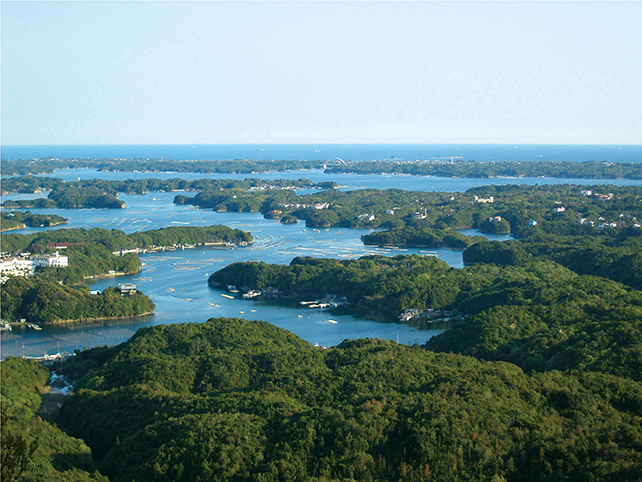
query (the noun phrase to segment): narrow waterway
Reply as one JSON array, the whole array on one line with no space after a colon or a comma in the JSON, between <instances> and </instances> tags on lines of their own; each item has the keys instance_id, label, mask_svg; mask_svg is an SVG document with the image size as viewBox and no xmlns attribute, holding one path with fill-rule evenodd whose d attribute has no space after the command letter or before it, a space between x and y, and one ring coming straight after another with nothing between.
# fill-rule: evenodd
<instances>
[{"instance_id":1,"label":"narrow waterway","mask_svg":"<svg viewBox=\"0 0 642 482\"><path fill-rule=\"evenodd\" d=\"M447 328L428 326L415 327L386 320L372 320L334 311L311 309L281 301L263 299L245 300L239 298L231 299L207 285L208 275L234 261L263 261L269 263L288 263L296 256L309 256L348 259L375 254L387 256L402 254L415 254L438 257L457 269L463 267L461 250L384 248L363 245L359 237L373 230L331 229L306 228L303 221L296 224L285 225L275 220L264 219L259 213L218 213L189 206L176 206L171 202L177 193L150 193L143 195L120 195L128 206L123 210L91 209L68 210L58 209L38 209L33 212L58 214L69 219L68 228L93 228L119 229L128 233L168 226L203 226L221 224L251 232L255 241L248 247L193 249L146 254L141 256L144 265L141 272L131 275L91 280L91 290L101 290L118 283L133 283L157 304L154 315L133 319L77 324L48 325L38 332L22 326L1 334L2 356L36 356L104 345L114 345L127 340L140 328L159 324L197 322L220 316L264 320L289 330L313 344L332 347L346 339L373 337L397 340L403 343L422 343ZM345 186L358 187L365 180L377 185L384 179L380 176L343 176ZM98 173L86 170L72 170L79 172L61 171L55 175L109 178L116 174L123 179L123 173ZM467 188L470 180L448 180L454 192ZM306 171L295 173L270 173L274 177L281 177L324 174ZM2 200L41 196L12 194L4 196ZM15 232L24 234L42 230L46 228L29 228ZM431 184L416 187L430 191L438 187ZM439 178L424 178L422 183L430 183ZM465 230L465 235L479 234L472 230ZM404 181L421 179L404 176ZM510 236L496 236L492 239L506 239ZM403 176L389 176L399 180ZM327 323L330 318L338 323Z\"/></svg>"}]
</instances>

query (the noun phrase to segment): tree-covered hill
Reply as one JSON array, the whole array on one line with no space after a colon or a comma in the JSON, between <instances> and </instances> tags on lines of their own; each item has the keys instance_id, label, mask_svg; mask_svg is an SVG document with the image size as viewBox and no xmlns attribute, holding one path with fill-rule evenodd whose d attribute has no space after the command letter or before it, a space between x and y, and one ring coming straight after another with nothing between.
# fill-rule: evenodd
<instances>
[{"instance_id":1,"label":"tree-covered hill","mask_svg":"<svg viewBox=\"0 0 642 482\"><path fill-rule=\"evenodd\" d=\"M402 161L351 162L340 165L328 166L326 172L333 173L368 174L400 174L424 176L480 178L511 177L554 177L584 179L614 179L618 178L637 179L642 179L642 169L639 162L621 163L590 161L580 162L558 161L536 161L530 162L510 161L490 162L461 160L456 162L439 160L422 162Z\"/></svg>"},{"instance_id":2,"label":"tree-covered hill","mask_svg":"<svg viewBox=\"0 0 642 482\"><path fill-rule=\"evenodd\" d=\"M388 173L446 177L491 178L501 176L551 177L587 179L615 179L619 178L642 179L642 169L639 162L608 162L588 161L584 162L556 161L541 161L525 162L513 161L487 162L471 160L463 160L455 162L441 160L417 162L401 161L379 161L373 162L347 162L343 165L327 166L326 172L333 173L381 174ZM320 160L249 160L245 159L225 160L207 160L127 159L71 159L42 158L34 159L3 160L3 175L17 175L51 173L58 169L81 168L88 168L100 171L128 171L218 173L243 173L252 174L264 172L283 171L321 168L325 162Z\"/></svg>"},{"instance_id":3,"label":"tree-covered hill","mask_svg":"<svg viewBox=\"0 0 642 482\"><path fill-rule=\"evenodd\" d=\"M160 326L144 329L104 361L104 349L80 353L71 363L85 364L96 354L99 366L79 381L76 392L64 406L63 421L75 436L82 437L98 457L100 470L114 481L283 481L298 480L429 481L489 480L632 481L642 478L642 385L637 381L597 372L551 372L526 374L513 364L481 361L466 356L434 353L417 346L406 346L379 340L350 340L328 350L313 347L289 333L268 324L234 319L211 319L207 323Z\"/></svg>"},{"instance_id":4,"label":"tree-covered hill","mask_svg":"<svg viewBox=\"0 0 642 482\"><path fill-rule=\"evenodd\" d=\"M452 269L436 258L416 256L369 256L354 260L295 258L289 266L250 262L232 264L212 274L208 282L214 286L233 285L251 290L276 288L281 295L298 300L320 299L329 294L346 297L348 309L396 318L403 310L446 310L466 316L438 337L431 339L428 344L431 349L461 353L486 359L510 361L528 370L589 369L640 379L642 369L642 292L601 277L577 274L553 261L529 258L513 265L480 263L463 269ZM426 324L426 318L413 318L408 323Z\"/></svg>"},{"instance_id":5,"label":"tree-covered hill","mask_svg":"<svg viewBox=\"0 0 642 482\"><path fill-rule=\"evenodd\" d=\"M1 226L0 231L6 231L25 228L26 226L35 227L51 227L69 222L68 220L58 215L46 215L31 213L30 211L22 212L18 211L6 212L3 211L0 215Z\"/></svg>"},{"instance_id":6,"label":"tree-covered hill","mask_svg":"<svg viewBox=\"0 0 642 482\"><path fill-rule=\"evenodd\" d=\"M446 247L464 249L478 242L486 241L486 238L482 236L466 236L454 230L445 230L433 229L425 227L409 226L383 231L374 232L360 237L365 245L388 245L401 246L424 247Z\"/></svg>"},{"instance_id":7,"label":"tree-covered hill","mask_svg":"<svg viewBox=\"0 0 642 482\"><path fill-rule=\"evenodd\" d=\"M47 480L53 482L109 482L108 478L96 471L90 448L82 440L71 437L57 426L42 420L37 414L41 401L41 394L48 390L45 385L49 377L49 370L38 362L16 358L8 358L0 364L2 372L1 382L2 392L2 421L1 425L2 451L1 478L3 482L25 481L26 482Z\"/></svg>"},{"instance_id":8,"label":"tree-covered hill","mask_svg":"<svg viewBox=\"0 0 642 482\"><path fill-rule=\"evenodd\" d=\"M86 229L82 228L62 229L25 235L13 233L2 235L3 251L16 252L24 251L37 252L46 248L48 244L64 243L77 244L99 244L112 251L117 251L125 249L148 249L155 246L172 246L180 244L221 243L231 242L237 244L243 242L252 243L253 239L250 234L241 230L218 225L204 227L190 226L173 226L128 234L120 230L99 228Z\"/></svg>"},{"instance_id":9,"label":"tree-covered hill","mask_svg":"<svg viewBox=\"0 0 642 482\"><path fill-rule=\"evenodd\" d=\"M228 190L239 190L258 191L302 188L311 189L316 189L336 187L336 183L330 182L315 183L307 179L292 180L286 179L264 180L256 178L236 179L215 179L205 178L194 180L189 180L177 178L167 179L150 178L138 179L116 180L91 179L67 182L56 178L32 176L19 176L11 178L4 179L1 188L2 193L16 192L23 193L36 193L49 190L53 193L47 198L56 200L68 191L98 188L113 195L117 193L136 194L143 194L150 191L164 192L181 191Z\"/></svg>"},{"instance_id":10,"label":"tree-covered hill","mask_svg":"<svg viewBox=\"0 0 642 482\"><path fill-rule=\"evenodd\" d=\"M42 324L69 321L84 321L96 319L117 318L128 318L148 314L154 311L155 305L145 294L139 293L124 297L113 287L106 289L100 294L90 294L87 288L83 290L77 290L46 279L15 277L2 284L0 305L3 319L13 321L24 319L31 323Z\"/></svg>"}]
</instances>

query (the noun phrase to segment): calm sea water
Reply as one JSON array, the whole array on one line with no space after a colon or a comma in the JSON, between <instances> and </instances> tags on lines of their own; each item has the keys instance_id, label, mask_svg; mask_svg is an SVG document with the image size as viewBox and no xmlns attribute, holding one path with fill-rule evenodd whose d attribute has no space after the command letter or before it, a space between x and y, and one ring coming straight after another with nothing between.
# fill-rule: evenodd
<instances>
[{"instance_id":1,"label":"calm sea water","mask_svg":"<svg viewBox=\"0 0 642 482\"><path fill-rule=\"evenodd\" d=\"M230 316L264 320L291 331L307 341L325 346L335 345L346 339L373 337L398 340L403 343L423 343L429 338L443 331L444 327L432 329L357 317L329 311L304 309L300 306L267 300L231 300L222 296L223 292L207 287L207 276L234 261L264 261L272 263L288 263L296 256L312 256L348 259L368 254L391 256L398 254L416 254L437 256L453 267L462 267L462 251L449 249L422 250L366 247L361 243L360 236L371 230L330 229L316 230L305 227L303 222L293 225L283 225L276 221L266 220L258 213L217 213L188 206L175 206L172 202L175 193L149 193L145 195L120 195L127 204L126 210L89 209L73 210L31 210L37 212L58 214L69 219L69 227L121 229L127 233L173 225L204 226L214 224L222 224L252 232L255 244L246 248L188 250L143 255L144 269L135 275L97 280L91 283L91 288L100 290L120 282L133 282L156 303L156 314L144 319L122 320L115 322L45 326L41 332L20 328L1 334L1 356L32 356L104 345L113 345L128 340L140 327L169 323L202 322L214 316ZM348 189L396 187L409 190L462 192L471 187L488 184L554 184L585 181L557 179L459 179L387 175L383 176L328 175L316 170L270 173L251 177L296 179L306 178L315 182L333 180ZM68 180L97 178L116 179L152 177L165 178L245 178L247 175L217 175L162 173L99 173L85 168L59 171L51 175ZM2 200L47 196L42 193L35 195L10 194L2 196ZM605 182L620 185L641 185L640 181L617 180ZM44 228L17 231L27 234ZM324 321L330 318L339 322L335 325ZM495 236L499 241L510 236ZM468 235L479 234L467 230ZM125 152L121 157L131 157Z\"/></svg>"},{"instance_id":2,"label":"calm sea water","mask_svg":"<svg viewBox=\"0 0 642 482\"><path fill-rule=\"evenodd\" d=\"M66 158L130 158L192 160L258 159L263 160L328 160L338 157L345 160L364 161L392 159L405 160L427 160L452 157L480 161L534 161L538 160L559 161L577 161L642 162L642 145L522 145L510 144L502 145L440 144L433 145L417 144L229 144L220 145L187 144L183 145L84 145L28 146L2 145L1 159L25 159L49 157Z\"/></svg>"}]
</instances>

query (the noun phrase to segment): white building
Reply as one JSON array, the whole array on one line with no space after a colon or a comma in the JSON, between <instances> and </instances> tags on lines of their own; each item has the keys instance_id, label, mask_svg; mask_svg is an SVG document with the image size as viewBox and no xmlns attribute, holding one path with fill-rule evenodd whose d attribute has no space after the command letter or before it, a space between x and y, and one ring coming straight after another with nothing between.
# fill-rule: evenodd
<instances>
[{"instance_id":1,"label":"white building","mask_svg":"<svg viewBox=\"0 0 642 482\"><path fill-rule=\"evenodd\" d=\"M24 276L33 273L33 264L30 259L22 258L8 258L3 260L0 266L0 272L4 275Z\"/></svg>"},{"instance_id":2,"label":"white building","mask_svg":"<svg viewBox=\"0 0 642 482\"><path fill-rule=\"evenodd\" d=\"M37 267L68 267L68 256L60 256L57 251L54 255L36 255L29 257L18 257L6 258L0 262L0 272L2 276L2 282L6 281L7 276L27 276L32 275Z\"/></svg>"},{"instance_id":3,"label":"white building","mask_svg":"<svg viewBox=\"0 0 642 482\"><path fill-rule=\"evenodd\" d=\"M68 256L62 256L57 252L53 255L35 255L30 258L34 264L34 268L37 267L68 267Z\"/></svg>"}]
</instances>

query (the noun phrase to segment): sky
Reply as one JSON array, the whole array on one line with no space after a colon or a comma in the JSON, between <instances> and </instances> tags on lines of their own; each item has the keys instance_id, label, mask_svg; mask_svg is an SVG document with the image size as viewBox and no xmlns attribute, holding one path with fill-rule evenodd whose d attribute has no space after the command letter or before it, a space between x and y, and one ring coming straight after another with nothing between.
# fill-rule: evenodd
<instances>
[{"instance_id":1,"label":"sky","mask_svg":"<svg viewBox=\"0 0 642 482\"><path fill-rule=\"evenodd\" d=\"M411 2L279 1L114 1L1 1L1 141L2 145L299 143L642 144L642 2L415 1Z\"/></svg>"}]
</instances>

